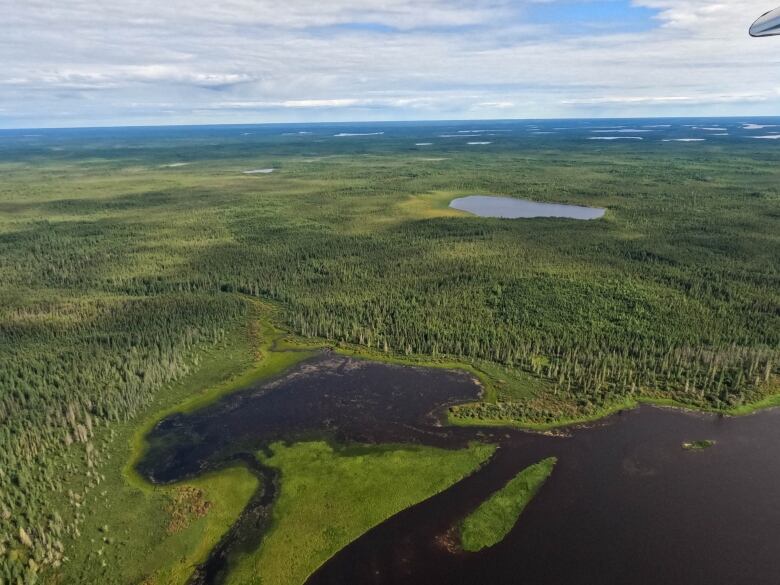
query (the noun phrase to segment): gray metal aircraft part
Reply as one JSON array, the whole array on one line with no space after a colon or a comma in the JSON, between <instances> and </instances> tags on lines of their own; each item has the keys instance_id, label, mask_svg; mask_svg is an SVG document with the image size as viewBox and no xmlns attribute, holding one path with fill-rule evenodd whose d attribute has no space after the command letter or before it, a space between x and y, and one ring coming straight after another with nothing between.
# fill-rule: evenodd
<instances>
[{"instance_id":1,"label":"gray metal aircraft part","mask_svg":"<svg viewBox=\"0 0 780 585\"><path fill-rule=\"evenodd\" d=\"M755 21L755 22L751 27L749 32L752 37L759 37L776 35L780 35L780 8L767 12Z\"/></svg>"}]
</instances>

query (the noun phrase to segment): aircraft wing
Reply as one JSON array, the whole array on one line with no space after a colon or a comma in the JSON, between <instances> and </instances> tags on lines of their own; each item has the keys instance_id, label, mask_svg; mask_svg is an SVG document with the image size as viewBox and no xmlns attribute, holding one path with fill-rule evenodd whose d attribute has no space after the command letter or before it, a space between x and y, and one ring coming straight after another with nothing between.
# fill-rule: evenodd
<instances>
[{"instance_id":1,"label":"aircraft wing","mask_svg":"<svg viewBox=\"0 0 780 585\"><path fill-rule=\"evenodd\" d=\"M750 28L750 35L754 37L759 37L776 35L780 35L780 8L778 8L762 15Z\"/></svg>"}]
</instances>

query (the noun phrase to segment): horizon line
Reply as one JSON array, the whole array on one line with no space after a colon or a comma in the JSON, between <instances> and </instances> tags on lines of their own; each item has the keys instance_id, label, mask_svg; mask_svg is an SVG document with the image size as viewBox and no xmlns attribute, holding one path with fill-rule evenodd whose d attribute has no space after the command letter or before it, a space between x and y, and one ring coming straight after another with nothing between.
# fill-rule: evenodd
<instances>
[{"instance_id":1,"label":"horizon line","mask_svg":"<svg viewBox=\"0 0 780 585\"><path fill-rule=\"evenodd\" d=\"M0 127L0 132L23 130L86 130L132 128L177 128L222 127L272 126L327 126L350 125L367 125L374 124L393 125L455 122L459 123L478 122L521 122L595 120L685 120L708 119L780 119L780 115L751 115L672 116L637 116L547 117L523 118L442 118L395 120L375 120L291 122L260 122L198 123L144 124L120 124L57 126L28 126Z\"/></svg>"}]
</instances>

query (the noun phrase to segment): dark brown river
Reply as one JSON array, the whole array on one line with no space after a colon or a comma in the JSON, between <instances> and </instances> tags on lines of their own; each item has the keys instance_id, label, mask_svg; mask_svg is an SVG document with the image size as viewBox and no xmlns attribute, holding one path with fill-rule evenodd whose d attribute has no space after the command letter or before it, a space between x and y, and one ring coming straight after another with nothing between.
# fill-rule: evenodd
<instances>
[{"instance_id":1,"label":"dark brown river","mask_svg":"<svg viewBox=\"0 0 780 585\"><path fill-rule=\"evenodd\" d=\"M480 388L470 376L461 372L367 362L324 353L297 366L282 376L232 395L200 411L163 420L149 435L150 449L138 469L150 480L161 483L177 481L242 459L264 478L264 490L255 497L237 523L193 577L192 583L222 583L233 552L258 547L279 481L274 471L258 466L251 454L274 441L324 437L335 442L419 443L455 449L476 438L499 445L494 457L477 472L438 495L396 515L347 546L309 579L309 585L399 584L439 585L462 584L594 584L775 585L780 583L780 409L739 418L726 418L648 407L620 413L591 426L568 429L567 436L554 437L508 429L453 428L441 426L441 414L449 404L476 399ZM476 553L457 552L448 546L454 525L523 468L548 456L559 457L555 470L508 536L500 544ZM680 444L701 439L714 439L717 445L701 451L685 451Z\"/></svg>"}]
</instances>

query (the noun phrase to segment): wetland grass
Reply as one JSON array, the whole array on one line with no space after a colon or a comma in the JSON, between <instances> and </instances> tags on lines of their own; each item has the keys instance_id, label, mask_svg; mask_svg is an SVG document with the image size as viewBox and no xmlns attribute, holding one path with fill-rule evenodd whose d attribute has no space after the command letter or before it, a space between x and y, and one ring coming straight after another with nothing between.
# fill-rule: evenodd
<instances>
[{"instance_id":1,"label":"wetland grass","mask_svg":"<svg viewBox=\"0 0 780 585\"><path fill-rule=\"evenodd\" d=\"M499 543L509 532L517 522L524 509L533 498L553 471L557 459L550 457L521 471L502 488L496 492L463 520L459 528L462 549L469 552L475 552Z\"/></svg>"},{"instance_id":2,"label":"wetland grass","mask_svg":"<svg viewBox=\"0 0 780 585\"><path fill-rule=\"evenodd\" d=\"M451 451L427 447L393 446L354 446L336 449L324 442L309 442L290 445L274 444L271 457L260 456L262 462L278 469L281 473L280 492L272 513L271 525L257 552L238 559L230 574L229 585L248 585L258 581L280 585L302 585L308 576L332 556L356 538L394 514L445 489L471 473L489 458L495 447L476 443L464 450Z\"/></svg>"}]
</instances>

